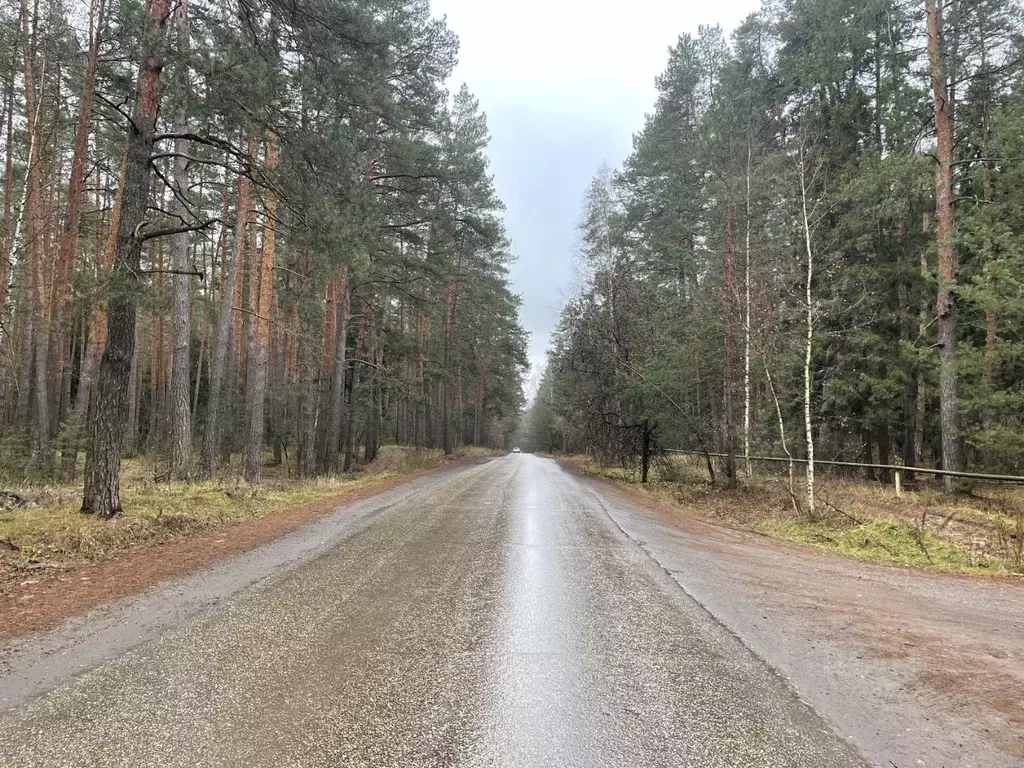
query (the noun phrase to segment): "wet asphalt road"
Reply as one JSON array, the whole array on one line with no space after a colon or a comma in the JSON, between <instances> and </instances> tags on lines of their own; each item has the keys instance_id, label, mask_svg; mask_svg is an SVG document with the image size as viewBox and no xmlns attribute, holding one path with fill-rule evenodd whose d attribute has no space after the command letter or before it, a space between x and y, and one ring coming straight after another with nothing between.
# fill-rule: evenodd
<instances>
[{"instance_id":1,"label":"wet asphalt road","mask_svg":"<svg viewBox=\"0 0 1024 768\"><path fill-rule=\"evenodd\" d=\"M644 766L862 766L863 760L771 670L693 600L610 519L596 494L548 460L521 454L460 471L376 511L369 522L314 559L240 592L145 643L0 715L0 766L243 766L250 768L373 766Z\"/></svg>"}]
</instances>

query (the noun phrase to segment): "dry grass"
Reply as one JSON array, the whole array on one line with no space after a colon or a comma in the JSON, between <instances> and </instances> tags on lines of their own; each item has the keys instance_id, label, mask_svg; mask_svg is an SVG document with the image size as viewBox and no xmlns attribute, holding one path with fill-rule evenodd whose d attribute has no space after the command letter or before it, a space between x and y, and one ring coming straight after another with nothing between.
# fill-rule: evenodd
<instances>
[{"instance_id":1,"label":"dry grass","mask_svg":"<svg viewBox=\"0 0 1024 768\"><path fill-rule=\"evenodd\" d=\"M1024 489L1008 486L979 487L970 495L945 496L936 484L925 484L898 497L893 486L847 479L820 478L818 489L819 508L814 518L796 510L785 477L759 474L735 490L711 488L703 464L688 457L676 457L652 469L649 484L640 486L638 472L632 468L605 467L586 457L574 457L568 462L580 471L627 485L660 502L714 522L753 531L775 538L809 545L876 562L958 572L1006 574L1024 574L1022 547L1024 540ZM798 479L797 496L803 491Z\"/></svg>"},{"instance_id":2,"label":"dry grass","mask_svg":"<svg viewBox=\"0 0 1024 768\"><path fill-rule=\"evenodd\" d=\"M385 445L376 461L359 474L344 477L301 480L289 478L284 467L265 467L263 484L254 486L241 482L230 468L218 479L194 483L154 481L154 466L136 458L126 463L122 477L122 502L126 513L119 519L107 521L80 513L81 486L35 485L2 488L10 495L0 496L0 569L22 571L60 569L84 563L109 559L140 546L180 536L192 535L225 525L269 515L340 494L370 488L394 476L435 468L447 461L442 451L420 451ZM453 459L466 460L493 454L476 448L458 451Z\"/></svg>"},{"instance_id":3,"label":"dry grass","mask_svg":"<svg viewBox=\"0 0 1024 768\"><path fill-rule=\"evenodd\" d=\"M501 455L501 452L473 446L465 446L458 448L451 459L447 459L441 449L422 449L416 450L398 446L383 446L373 464L368 468L368 472L389 472L398 474L429 469L443 465L447 460L473 461Z\"/></svg>"}]
</instances>

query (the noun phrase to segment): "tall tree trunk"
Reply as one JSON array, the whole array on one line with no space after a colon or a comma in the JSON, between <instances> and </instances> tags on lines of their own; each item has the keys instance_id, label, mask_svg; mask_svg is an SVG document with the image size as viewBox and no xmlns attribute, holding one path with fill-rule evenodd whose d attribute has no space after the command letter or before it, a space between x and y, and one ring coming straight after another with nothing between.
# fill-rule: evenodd
<instances>
[{"instance_id":1,"label":"tall tree trunk","mask_svg":"<svg viewBox=\"0 0 1024 768\"><path fill-rule=\"evenodd\" d=\"M234 303L241 298L238 289L238 278L242 271L250 214L252 183L248 175L239 177L237 190L235 231L232 252L228 259L224 276L216 336L213 352L204 436L202 469L205 476L211 477L222 417L223 389L229 351L232 346L234 319L237 314ZM254 142L250 141L246 147L246 157L251 159L255 151Z\"/></svg>"},{"instance_id":2,"label":"tall tree trunk","mask_svg":"<svg viewBox=\"0 0 1024 768\"><path fill-rule=\"evenodd\" d=\"M270 316L275 319L276 326L270 337L270 352L268 364L269 379L268 390L270 398L269 415L269 429L273 454L273 466L279 466L283 464L286 447L286 434L282 409L284 398L283 391L287 384L285 380L285 342L286 336L277 289L271 289L271 297Z\"/></svg>"},{"instance_id":3,"label":"tall tree trunk","mask_svg":"<svg viewBox=\"0 0 1024 768\"><path fill-rule=\"evenodd\" d=\"M464 437L463 398L462 375L462 365L460 361L456 368L455 407L455 420L454 447L456 448L463 443Z\"/></svg>"},{"instance_id":4,"label":"tall tree trunk","mask_svg":"<svg viewBox=\"0 0 1024 768\"><path fill-rule=\"evenodd\" d=\"M17 378L16 423L21 427L29 427L31 415L31 400L33 357L32 303L33 297L30 285L32 271L25 262L29 252L26 247L26 258L22 258L22 288L17 304L16 316L18 320L17 338L17 350L20 357ZM30 179L27 173L22 194L22 203L18 209L18 216L8 237L9 248L5 254L13 268L14 258L22 239L22 232L26 210L30 195ZM16 55L12 60L12 82L17 68ZM30 130L29 157L33 154L31 143L36 132ZM27 39L21 44L28 45Z\"/></svg>"},{"instance_id":5,"label":"tall tree trunk","mask_svg":"<svg viewBox=\"0 0 1024 768\"><path fill-rule=\"evenodd\" d=\"M147 0L142 52L142 63L133 118L128 124L127 157L124 176L122 205L112 277L112 294L109 301L107 342L100 364L93 401L89 410L89 432L82 511L104 517L120 515L119 481L123 442L128 413L128 385L135 346L136 306L143 235L150 184L150 170L156 123L161 97L161 78L165 55L165 28L170 11L170 0Z\"/></svg>"},{"instance_id":6,"label":"tall tree trunk","mask_svg":"<svg viewBox=\"0 0 1024 768\"><path fill-rule=\"evenodd\" d=\"M3 238L0 242L0 316L3 312L10 284L12 268L12 252L14 244L13 219L13 199L14 193L13 172L14 142L13 133L17 46L12 51L10 74L5 95L5 139L3 233ZM8 331L0 327L0 351L8 340ZM0 409L5 402L5 394L3 390L5 379L0 375Z\"/></svg>"},{"instance_id":7,"label":"tall tree trunk","mask_svg":"<svg viewBox=\"0 0 1024 768\"><path fill-rule=\"evenodd\" d=\"M133 349L129 371L128 390L128 415L125 439L127 455L132 455L138 451L139 439L139 389L138 385L140 360L139 325L135 325Z\"/></svg>"},{"instance_id":8,"label":"tall tree trunk","mask_svg":"<svg viewBox=\"0 0 1024 768\"><path fill-rule=\"evenodd\" d=\"M354 470L356 455L356 434L357 396L358 392L361 366L357 360L363 349L363 330L361 327L356 336L353 361L348 413L344 430L345 453L343 469L347 472Z\"/></svg>"},{"instance_id":9,"label":"tall tree trunk","mask_svg":"<svg viewBox=\"0 0 1024 768\"><path fill-rule=\"evenodd\" d=\"M485 376L486 364L485 366L486 355L479 353L477 362L479 367L476 397L474 432L474 445L478 446L482 444L482 424L485 395Z\"/></svg>"},{"instance_id":10,"label":"tall tree trunk","mask_svg":"<svg viewBox=\"0 0 1024 768\"><path fill-rule=\"evenodd\" d=\"M783 415L778 395L768 365L767 357L762 350L762 360L766 379L775 409L779 431L781 446L788 460L788 489L795 511L799 512L795 491L795 470L793 456L788 446Z\"/></svg>"},{"instance_id":11,"label":"tall tree trunk","mask_svg":"<svg viewBox=\"0 0 1024 768\"><path fill-rule=\"evenodd\" d=\"M34 353L32 344L33 332L33 315L32 308L33 296L27 285L18 302L17 314L19 319L18 334L18 351L20 357L17 384L16 422L22 429L30 424L33 362ZM25 282L31 281L31 273L25 264L23 269Z\"/></svg>"},{"instance_id":12,"label":"tall tree trunk","mask_svg":"<svg viewBox=\"0 0 1024 768\"><path fill-rule=\"evenodd\" d=\"M200 329L200 343L197 358L197 367L192 392L191 413L197 413L202 379L204 371L204 363L207 353L207 335L208 331L205 329Z\"/></svg>"},{"instance_id":13,"label":"tall tree trunk","mask_svg":"<svg viewBox=\"0 0 1024 768\"><path fill-rule=\"evenodd\" d=\"M370 406L367 421L364 461L368 465L375 460L379 446L381 427L381 401L378 378L375 374L369 381L369 400ZM371 309L369 316L370 327L367 353L369 359L379 370L381 361L378 356L380 348L378 343L376 310Z\"/></svg>"},{"instance_id":14,"label":"tall tree trunk","mask_svg":"<svg viewBox=\"0 0 1024 768\"><path fill-rule=\"evenodd\" d=\"M751 376L750 370L751 362L751 198L752 145L748 130L748 147L745 183L745 240L744 263L744 402L743 421L743 452L745 457L745 473L748 480L752 475L752 465L750 459Z\"/></svg>"},{"instance_id":15,"label":"tall tree trunk","mask_svg":"<svg viewBox=\"0 0 1024 768\"><path fill-rule=\"evenodd\" d=\"M273 302L275 253L277 198L271 190L267 194L263 245L258 268L255 272L258 284L250 286L250 294L256 293L255 312L251 320L250 347L246 381L246 424L243 466L244 478L252 484L260 481L264 435L264 418L267 383L270 313ZM271 174L276 168L278 159L278 138L271 133L267 140L266 165Z\"/></svg>"},{"instance_id":16,"label":"tall tree trunk","mask_svg":"<svg viewBox=\"0 0 1024 768\"><path fill-rule=\"evenodd\" d=\"M296 312L296 350L299 375L297 391L298 436L297 464L299 476L305 478L313 476L317 469L317 417L320 395L319 383L323 366L322 355L318 356L313 344L301 340L312 336L308 312ZM308 254L303 253L299 261L301 274L299 307L312 302L310 286L310 260Z\"/></svg>"},{"instance_id":17,"label":"tall tree trunk","mask_svg":"<svg viewBox=\"0 0 1024 768\"><path fill-rule=\"evenodd\" d=\"M907 222L901 217L896 224L897 248L897 263L899 275L897 289L900 314L899 335L901 342L909 348L914 345L913 325L907 276L906 245ZM917 466L914 437L915 427L915 416L913 394L913 389L909 386L904 388L901 397L902 425L902 434L900 438L901 450L901 461L904 466ZM904 363L904 374L909 382L914 372L912 366ZM902 476L908 485L915 483L915 478L913 472L907 472Z\"/></svg>"},{"instance_id":18,"label":"tall tree trunk","mask_svg":"<svg viewBox=\"0 0 1024 768\"><path fill-rule=\"evenodd\" d=\"M161 312L153 313L155 338L155 353L151 367L151 387L153 407L151 411L151 426L148 438L149 444L154 447L162 447L166 436L168 366L165 345L165 314ZM156 293L162 304L166 298L164 285L165 281L164 241L159 239L154 245L156 256Z\"/></svg>"},{"instance_id":19,"label":"tall tree trunk","mask_svg":"<svg viewBox=\"0 0 1024 768\"><path fill-rule=\"evenodd\" d=\"M990 153L991 91L991 77L986 71L984 75L982 103L982 131L983 199L986 206L992 206L992 165ZM985 385L991 390L995 384L997 360L997 325L995 312L990 303L985 312L986 323L985 356ZM983 242L983 264L985 269L991 270L993 259L993 244L987 228ZM986 282L990 290L994 287L994 276L990 270ZM986 69L987 48L982 49L982 69Z\"/></svg>"},{"instance_id":20,"label":"tall tree trunk","mask_svg":"<svg viewBox=\"0 0 1024 768\"><path fill-rule=\"evenodd\" d=\"M727 205L723 257L724 283L723 287L724 337L723 419L722 424L723 448L726 455L725 472L727 486L733 488L736 484L736 469L735 452L736 448L734 414L735 375L734 332L734 299L735 291L733 237L732 233L733 221L733 208L731 202Z\"/></svg>"},{"instance_id":21,"label":"tall tree trunk","mask_svg":"<svg viewBox=\"0 0 1024 768\"><path fill-rule=\"evenodd\" d=\"M192 416L190 407L191 333L189 258L190 233L183 231L171 235L172 301L170 408L170 428L171 450L170 480L187 480L191 472ZM172 218L183 228L192 216L187 201L190 189L188 152L189 142L181 137L174 141L173 176L174 187L170 207ZM178 77L182 89L183 99L187 99L190 78L187 61L189 45L188 0L182 0L177 8L175 23L178 48L183 60ZM185 133L187 129L184 104L179 109L176 132Z\"/></svg>"},{"instance_id":22,"label":"tall tree trunk","mask_svg":"<svg viewBox=\"0 0 1024 768\"><path fill-rule=\"evenodd\" d=\"M330 416L331 392L334 370L334 363L336 352L335 346L336 342L335 336L338 317L338 299L337 278L330 278L326 286L322 357L318 376L316 426L316 455L315 464L317 472L324 473L331 471L328 456L328 444L330 437L331 420Z\"/></svg>"},{"instance_id":23,"label":"tall tree trunk","mask_svg":"<svg viewBox=\"0 0 1024 768\"><path fill-rule=\"evenodd\" d=\"M806 252L806 329L803 372L804 396L804 421L807 459L806 470L806 489L807 513L812 519L815 514L815 445L812 421L812 385L813 373L811 368L814 335L813 270L814 261L808 208L805 157L801 146L799 162L802 218L804 241Z\"/></svg>"},{"instance_id":24,"label":"tall tree trunk","mask_svg":"<svg viewBox=\"0 0 1024 768\"><path fill-rule=\"evenodd\" d=\"M107 320L104 303L97 299L93 304L89 317L88 341L81 362L79 379L70 420L74 434L68 454L63 460L66 479L72 480L77 466L77 454L87 416L90 392L95 373L107 342ZM127 157L122 162L107 234L106 247L100 250L98 235L96 255L96 277L101 278L110 274L116 249L123 197ZM130 449L135 450L137 446L133 443Z\"/></svg>"},{"instance_id":25,"label":"tall tree trunk","mask_svg":"<svg viewBox=\"0 0 1024 768\"><path fill-rule=\"evenodd\" d=\"M958 378L956 369L958 308L956 290L958 265L955 241L953 182L954 159L953 148L954 132L951 101L941 48L942 18L938 0L925 0L927 20L927 47L929 57L938 161L936 176L936 218L939 259L937 305L938 347L940 363L940 413L942 436L943 469L962 472L963 462L959 434L959 409L957 397ZM955 483L952 477L946 476L943 483L947 493L953 491Z\"/></svg>"},{"instance_id":26,"label":"tall tree trunk","mask_svg":"<svg viewBox=\"0 0 1024 768\"><path fill-rule=\"evenodd\" d=\"M454 286L449 280L444 287L444 312L443 365L444 369L442 381L441 403L442 417L442 447L446 455L450 455L453 451L450 438L450 394L449 387L452 317L453 313L452 309Z\"/></svg>"},{"instance_id":27,"label":"tall tree trunk","mask_svg":"<svg viewBox=\"0 0 1024 768\"><path fill-rule=\"evenodd\" d=\"M24 47L24 77L26 114L30 119L29 127L30 135L26 188L27 192L25 208L27 281L31 298L32 315L33 381L36 451L39 464L44 474L49 475L52 469L52 458L50 441L48 343L48 316L46 254L42 207L44 194L41 118L42 98L36 91L36 17L30 12L27 0L23 0L21 18Z\"/></svg>"},{"instance_id":28,"label":"tall tree trunk","mask_svg":"<svg viewBox=\"0 0 1024 768\"><path fill-rule=\"evenodd\" d=\"M342 437L342 426L344 407L347 343L351 296L349 283L348 264L343 264L338 278L335 284L335 304L336 318L332 330L335 342L331 362L330 406L325 444L326 451L323 465L320 470L325 474L338 471L338 455Z\"/></svg>"},{"instance_id":29,"label":"tall tree trunk","mask_svg":"<svg viewBox=\"0 0 1024 768\"><path fill-rule=\"evenodd\" d=\"M418 306L417 325L418 352L416 363L416 375L418 394L415 422L415 437L414 444L418 447L423 447L427 442L428 409L429 397L425 380L425 351L426 329L425 306L425 287L421 286Z\"/></svg>"},{"instance_id":30,"label":"tall tree trunk","mask_svg":"<svg viewBox=\"0 0 1024 768\"><path fill-rule=\"evenodd\" d=\"M925 423L927 412L927 396L925 378L922 366L918 363L916 377L916 395L914 433L914 453L915 461L923 466L925 455L924 449ZM918 320L918 338L923 338L929 325L929 303L926 299L922 299ZM927 250L922 248L920 255L920 272L923 282L927 282L930 276L930 270L928 262ZM926 212L922 218L922 232L926 234L930 231L930 214Z\"/></svg>"},{"instance_id":31,"label":"tall tree trunk","mask_svg":"<svg viewBox=\"0 0 1024 768\"><path fill-rule=\"evenodd\" d=\"M71 282L77 261L83 202L85 197L86 165L91 132L93 100L100 48L105 20L105 0L94 0L90 5L90 41L75 137L65 216L60 240L58 261L63 267L60 299L57 305L57 320L51 332L61 333L60 320L68 311L71 299ZM73 480L76 468L79 434L83 420L76 408L70 414L68 439L62 451L62 474L69 480ZM57 347L61 358L57 363L64 369L70 366L70 358L66 345ZM70 370L64 370L61 374L70 380ZM83 363L87 357L83 349Z\"/></svg>"}]
</instances>

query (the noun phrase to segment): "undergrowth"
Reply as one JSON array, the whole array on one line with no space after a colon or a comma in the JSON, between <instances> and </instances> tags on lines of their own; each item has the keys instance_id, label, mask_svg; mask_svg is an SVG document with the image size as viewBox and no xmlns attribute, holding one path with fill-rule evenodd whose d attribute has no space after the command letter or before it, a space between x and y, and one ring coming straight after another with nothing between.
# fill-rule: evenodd
<instances>
[{"instance_id":1,"label":"undergrowth","mask_svg":"<svg viewBox=\"0 0 1024 768\"><path fill-rule=\"evenodd\" d=\"M804 522L792 520L776 520L764 521L756 526L757 531L773 538L809 544L817 547L836 551L842 554L876 562L952 571L975 572L979 571L1000 572L1005 570L999 561L977 560L970 551L950 540L942 538L929 530L922 530L897 519L880 517L864 523L844 528L816 522Z\"/></svg>"},{"instance_id":2,"label":"undergrowth","mask_svg":"<svg viewBox=\"0 0 1024 768\"><path fill-rule=\"evenodd\" d=\"M438 467L450 460L472 460L494 454L490 451L472 448L459 449L454 456L447 459L442 451L412 449L395 446L383 446L376 461L355 475L309 479L293 479L285 466L264 467L264 482L257 487L238 480L236 471L229 467L216 479L199 482L160 482L153 479L160 474L152 463L139 459L128 460L123 467L121 498L125 514L116 520L103 520L80 513L81 485L6 484L0 487L0 566L9 571L45 571L108 558L139 546L176 537L197 534L224 525L257 518L341 494L372 487L392 477Z\"/></svg>"},{"instance_id":3,"label":"undergrowth","mask_svg":"<svg viewBox=\"0 0 1024 768\"><path fill-rule=\"evenodd\" d=\"M847 478L822 478L818 487L819 508L813 520L795 506L784 479L776 475L757 475L734 489L712 488L702 464L689 458L671 458L652 467L649 483L641 486L636 468L604 466L590 457L571 457L565 460L579 472L601 477L626 486L681 513L694 514L710 521L757 532L775 539L801 543L872 562L957 572L1011 574L1024 574L1022 547L1024 540L1024 491L1015 488L991 487L975 489L974 494L947 496L935 485L924 484L897 497L894 487Z\"/></svg>"}]
</instances>

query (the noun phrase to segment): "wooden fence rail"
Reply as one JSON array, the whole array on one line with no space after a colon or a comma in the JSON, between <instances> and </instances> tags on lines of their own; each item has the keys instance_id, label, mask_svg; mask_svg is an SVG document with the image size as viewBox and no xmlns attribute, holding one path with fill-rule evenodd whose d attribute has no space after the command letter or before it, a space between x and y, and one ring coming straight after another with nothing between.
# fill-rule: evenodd
<instances>
[{"instance_id":1,"label":"wooden fence rail","mask_svg":"<svg viewBox=\"0 0 1024 768\"><path fill-rule=\"evenodd\" d=\"M986 473L966 472L900 465L821 460L815 459L815 466L832 466L867 469L882 469L894 472L899 486L899 477L904 473L916 473L956 477L996 482L1024 484L1024 476L1004 475ZM731 457L737 461L793 463L798 464L807 464L807 459L767 456L747 456L736 454ZM666 449L665 453L715 458L729 458L728 454L672 449Z\"/></svg>"}]
</instances>

